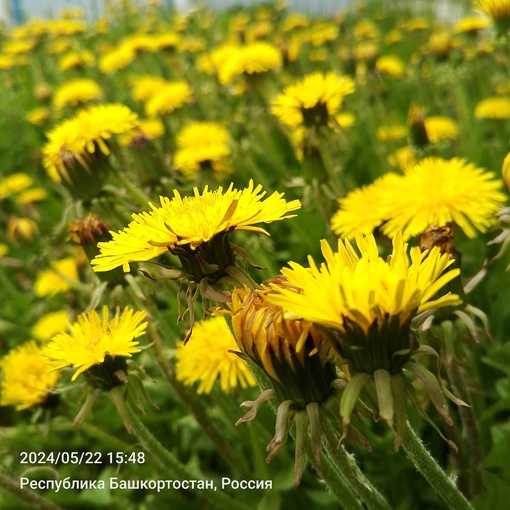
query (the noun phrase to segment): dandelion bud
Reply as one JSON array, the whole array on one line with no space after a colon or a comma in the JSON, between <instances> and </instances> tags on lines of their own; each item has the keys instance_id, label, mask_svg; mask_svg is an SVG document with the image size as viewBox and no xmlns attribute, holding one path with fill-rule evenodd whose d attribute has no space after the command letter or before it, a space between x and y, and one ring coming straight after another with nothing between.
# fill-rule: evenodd
<instances>
[{"instance_id":1,"label":"dandelion bud","mask_svg":"<svg viewBox=\"0 0 510 510\"><path fill-rule=\"evenodd\" d=\"M408 114L408 125L410 133L411 141L415 146L420 147L424 147L429 144L429 139L425 125L425 117L423 109L416 104L412 103L410 106Z\"/></svg>"}]
</instances>

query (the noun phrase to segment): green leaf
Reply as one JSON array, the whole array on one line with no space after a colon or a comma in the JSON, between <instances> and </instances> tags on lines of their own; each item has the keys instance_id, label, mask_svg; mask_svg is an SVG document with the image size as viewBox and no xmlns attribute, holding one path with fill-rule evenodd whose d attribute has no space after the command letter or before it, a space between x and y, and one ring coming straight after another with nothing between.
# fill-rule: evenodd
<instances>
[{"instance_id":1,"label":"green leaf","mask_svg":"<svg viewBox=\"0 0 510 510\"><path fill-rule=\"evenodd\" d=\"M472 503L476 510L507 510L509 505L510 497L510 486L504 482L497 476L489 472L484 472L485 489L484 493L473 500Z\"/></svg>"},{"instance_id":2,"label":"green leaf","mask_svg":"<svg viewBox=\"0 0 510 510\"><path fill-rule=\"evenodd\" d=\"M346 386L341 399L340 408L340 413L346 425L350 422L350 416L356 404L356 402L364 386L370 377L370 374L366 373L356 373L351 379Z\"/></svg>"}]
</instances>

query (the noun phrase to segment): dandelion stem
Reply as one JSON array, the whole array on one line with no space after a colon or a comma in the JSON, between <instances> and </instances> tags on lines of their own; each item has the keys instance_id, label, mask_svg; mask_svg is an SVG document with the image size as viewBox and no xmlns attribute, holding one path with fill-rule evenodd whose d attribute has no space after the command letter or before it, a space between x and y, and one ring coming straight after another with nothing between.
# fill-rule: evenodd
<instances>
[{"instance_id":1,"label":"dandelion stem","mask_svg":"<svg viewBox=\"0 0 510 510\"><path fill-rule=\"evenodd\" d=\"M56 505L45 499L35 492L29 489L21 489L18 482L7 476L0 473L0 487L19 499L29 504L30 508L44 510L63 510L61 506Z\"/></svg>"},{"instance_id":2,"label":"dandelion stem","mask_svg":"<svg viewBox=\"0 0 510 510\"><path fill-rule=\"evenodd\" d=\"M139 206L145 209L150 201L148 196L130 181L130 179L121 171L114 166L113 171L115 176L133 199L137 201Z\"/></svg>"},{"instance_id":3,"label":"dandelion stem","mask_svg":"<svg viewBox=\"0 0 510 510\"><path fill-rule=\"evenodd\" d=\"M336 462L329 453L329 449L326 445L326 452L322 457L322 465L318 466L312 454L310 452L309 457L318 473L319 473L330 490L344 510L363 510L364 507L361 501L354 493L353 488L349 485L342 472L339 470Z\"/></svg>"},{"instance_id":4,"label":"dandelion stem","mask_svg":"<svg viewBox=\"0 0 510 510\"><path fill-rule=\"evenodd\" d=\"M151 454L152 458L168 475L177 480L187 480L196 479L196 476L180 463L178 459L159 442L145 426L139 418L137 413L125 399L121 387L115 387L110 392L117 408L123 419L128 422L129 427L147 451ZM233 499L222 491L210 490L199 493L204 499L208 499L211 503L216 504L221 508L233 510L248 510L249 507Z\"/></svg>"},{"instance_id":5,"label":"dandelion stem","mask_svg":"<svg viewBox=\"0 0 510 510\"><path fill-rule=\"evenodd\" d=\"M414 465L416 469L420 472L439 496L441 497L448 507L457 510L474 510L471 505L459 490L426 448L408 421L402 445L407 455Z\"/></svg>"},{"instance_id":6,"label":"dandelion stem","mask_svg":"<svg viewBox=\"0 0 510 510\"><path fill-rule=\"evenodd\" d=\"M467 466L464 466L467 470L465 483L466 485L464 492L470 499L483 491L483 482L481 465L483 456L481 450L480 437L477 420L472 405L471 398L466 383L462 369L459 365L458 360L454 359L448 372L448 376L451 383L455 395L469 405L467 406L458 406L459 413L462 425L462 429L465 435L465 444L467 451Z\"/></svg>"},{"instance_id":7,"label":"dandelion stem","mask_svg":"<svg viewBox=\"0 0 510 510\"><path fill-rule=\"evenodd\" d=\"M355 460L353 455L348 454L345 450L343 446L338 446L340 437L339 433L333 426L329 420L322 420L324 434L326 441L324 447L326 454L332 461L344 478L344 483L350 488L351 492L357 494L359 499L365 504L361 504L361 508L366 508L370 510L392 510L384 497L372 484L361 471Z\"/></svg>"}]
</instances>

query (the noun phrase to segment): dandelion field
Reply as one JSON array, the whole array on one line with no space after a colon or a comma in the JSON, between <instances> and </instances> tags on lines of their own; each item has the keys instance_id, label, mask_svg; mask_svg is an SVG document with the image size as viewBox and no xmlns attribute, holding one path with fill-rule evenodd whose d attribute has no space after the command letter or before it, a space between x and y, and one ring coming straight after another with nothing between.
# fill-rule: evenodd
<instances>
[{"instance_id":1,"label":"dandelion field","mask_svg":"<svg viewBox=\"0 0 510 510\"><path fill-rule=\"evenodd\" d=\"M510 1L451 2L451 12L444 13L437 2L365 2L324 19L296 13L280 2L214 12L200 6L185 16L152 1L143 6L109 1L103 18L87 23L79 10L66 10L57 18L0 30L0 148L0 508L89 509L370 509L506 509L510 491L510 371L509 322L510 212Z\"/></svg>"}]
</instances>

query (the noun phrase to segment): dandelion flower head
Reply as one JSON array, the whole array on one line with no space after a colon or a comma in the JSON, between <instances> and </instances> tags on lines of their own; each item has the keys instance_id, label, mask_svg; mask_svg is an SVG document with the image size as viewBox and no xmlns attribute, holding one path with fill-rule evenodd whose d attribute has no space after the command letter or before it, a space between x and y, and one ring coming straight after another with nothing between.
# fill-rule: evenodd
<instances>
[{"instance_id":1,"label":"dandelion flower head","mask_svg":"<svg viewBox=\"0 0 510 510\"><path fill-rule=\"evenodd\" d=\"M64 121L47 134L48 141L42 150L43 164L50 176L57 182L61 180L61 175L68 175L67 167L77 161L81 163L84 168L88 167L86 159L97 151L109 156L110 150L106 142L115 134L120 134L131 131L136 125L138 116L125 105L117 104L103 104L90 107L81 111L70 119Z\"/></svg>"},{"instance_id":2,"label":"dandelion flower head","mask_svg":"<svg viewBox=\"0 0 510 510\"><path fill-rule=\"evenodd\" d=\"M424 123L428 138L431 143L436 143L445 140L453 140L457 138L459 131L457 123L453 120L449 118L441 116L431 116L424 119Z\"/></svg>"},{"instance_id":3,"label":"dandelion flower head","mask_svg":"<svg viewBox=\"0 0 510 510\"><path fill-rule=\"evenodd\" d=\"M359 235L355 238L360 256L349 242L339 240L337 251L333 251L325 240L320 243L325 262L318 266L310 256L308 260L310 267L306 268L294 262L289 263L290 268L282 268L282 274L287 278L288 288L275 286L275 293L268 294L267 299L287 310L287 317L302 318L343 332L349 323L355 323L366 332L373 323L381 324L390 317L398 317L401 325L409 322L415 314L434 307L460 304L458 295L447 294L436 299L436 295L443 286L459 274L459 268L442 273L455 261L447 254L441 254L438 247L422 253L419 247L413 247L410 251L399 233L393 238L393 251L388 261L380 257L373 235Z\"/></svg>"},{"instance_id":4,"label":"dandelion flower head","mask_svg":"<svg viewBox=\"0 0 510 510\"><path fill-rule=\"evenodd\" d=\"M51 312L41 317L33 327L32 330L33 335L36 339L45 341L49 340L58 333L66 330L70 320L70 316L68 312L62 309L61 311Z\"/></svg>"},{"instance_id":5,"label":"dandelion flower head","mask_svg":"<svg viewBox=\"0 0 510 510\"><path fill-rule=\"evenodd\" d=\"M80 315L74 323L70 325L69 331L57 334L43 349L43 354L52 364L56 368L72 367L76 369L72 379L73 381L82 373L94 366L102 364L108 356L112 358L119 357L130 357L141 350L136 346L140 343L137 339L145 333L148 323L143 321L146 317L146 311L135 311L130 308L123 309L122 314L118 308L114 316L110 319L108 307L104 305L101 316L94 310Z\"/></svg>"},{"instance_id":6,"label":"dandelion flower head","mask_svg":"<svg viewBox=\"0 0 510 510\"><path fill-rule=\"evenodd\" d=\"M404 239L424 232L431 225L443 225L452 221L456 223L468 237L473 238L480 232L485 232L494 222L494 215L506 201L506 197L501 190L501 184L493 172L487 172L460 158L446 159L430 157L406 168L404 175L385 190L387 201L394 205L388 213L388 221L382 227L382 232L391 237L402 229Z\"/></svg>"},{"instance_id":7,"label":"dandelion flower head","mask_svg":"<svg viewBox=\"0 0 510 510\"><path fill-rule=\"evenodd\" d=\"M422 233L431 225L443 225L449 222L455 222L469 238L475 238L477 231L484 232L494 223L494 215L507 199L501 189L501 184L492 172L487 172L460 158L454 158L450 160L434 157L430 157L406 167L404 175L390 174L394 176L376 181L366 189L356 190L339 200L340 208L332 219L333 229L340 236L354 237L357 228L366 233L370 227L370 222L357 219L356 215L361 214L363 210L372 211L369 216L372 222L373 227L380 226L383 233L391 238L401 230L404 240Z\"/></svg>"},{"instance_id":8,"label":"dandelion flower head","mask_svg":"<svg viewBox=\"0 0 510 510\"><path fill-rule=\"evenodd\" d=\"M231 152L229 145L229 135L225 128L219 123L201 121L203 122L193 122L181 130L177 136L177 143L178 149L175 154L174 159L174 167L184 172L187 176L192 178L200 168L200 164L209 163L216 172L221 173L227 168L223 163Z\"/></svg>"},{"instance_id":9,"label":"dandelion flower head","mask_svg":"<svg viewBox=\"0 0 510 510\"><path fill-rule=\"evenodd\" d=\"M0 359L0 368L2 375L0 382L0 406L15 405L17 410L22 410L44 403L56 385L61 374L47 360L41 356L41 348L32 340L11 350Z\"/></svg>"},{"instance_id":10,"label":"dandelion flower head","mask_svg":"<svg viewBox=\"0 0 510 510\"><path fill-rule=\"evenodd\" d=\"M148 116L153 116L167 114L181 107L185 104L190 102L192 98L192 90L186 81L176 81L174 82L166 82L157 89L149 99L145 102L145 111Z\"/></svg>"},{"instance_id":11,"label":"dandelion flower head","mask_svg":"<svg viewBox=\"0 0 510 510\"><path fill-rule=\"evenodd\" d=\"M78 280L78 273L76 259L69 257L51 263L51 268L42 271L38 275L35 281L34 288L35 293L37 297L52 296L67 291L71 288L72 282Z\"/></svg>"},{"instance_id":12,"label":"dandelion flower head","mask_svg":"<svg viewBox=\"0 0 510 510\"><path fill-rule=\"evenodd\" d=\"M271 110L284 124L294 127L302 125L308 126L319 124L328 124L338 112L345 96L353 93L355 89L354 81L348 77L341 76L333 72L325 73L315 73L305 76L301 81L284 89L283 93L271 102Z\"/></svg>"},{"instance_id":13,"label":"dandelion flower head","mask_svg":"<svg viewBox=\"0 0 510 510\"><path fill-rule=\"evenodd\" d=\"M476 9L484 13L494 20L496 23L500 22L504 22L508 23L510 20L510 0L475 0L474 4Z\"/></svg>"},{"instance_id":14,"label":"dandelion flower head","mask_svg":"<svg viewBox=\"0 0 510 510\"><path fill-rule=\"evenodd\" d=\"M56 91L54 97L54 105L57 110L61 110L67 106L75 107L101 98L102 94L102 90L96 82L87 78L79 78L77 79L71 80L60 86Z\"/></svg>"},{"instance_id":15,"label":"dandelion flower head","mask_svg":"<svg viewBox=\"0 0 510 510\"><path fill-rule=\"evenodd\" d=\"M160 207L150 204L151 211L133 215L133 221L123 230L116 233L112 231L113 240L98 244L101 252L92 262L95 271L108 271L121 265L125 271L129 271L129 262L147 261L162 254L176 246L188 245L192 250L209 241L217 234L234 230L247 230L268 234L263 228L255 226L258 222L268 223L294 217L286 213L300 208L300 202L296 200L286 202L283 198L283 193L274 192L271 196L263 199L266 193L260 184L255 188L252 180L244 190L235 189L232 183L225 192L221 186L215 191L210 191L206 185L201 195L198 188L194 188L194 195L183 198L176 189L172 198L160 197Z\"/></svg>"},{"instance_id":16,"label":"dandelion flower head","mask_svg":"<svg viewBox=\"0 0 510 510\"><path fill-rule=\"evenodd\" d=\"M254 42L243 46L232 46L226 55L226 59L218 70L218 80L224 85L232 83L237 77L243 74L253 75L267 72L271 70L279 69L282 65L282 56L280 50L275 46L267 42Z\"/></svg>"},{"instance_id":17,"label":"dandelion flower head","mask_svg":"<svg viewBox=\"0 0 510 510\"><path fill-rule=\"evenodd\" d=\"M476 105L474 113L475 117L480 119L484 118L505 120L510 118L510 99L506 97L490 97L481 101Z\"/></svg>"},{"instance_id":18,"label":"dandelion flower head","mask_svg":"<svg viewBox=\"0 0 510 510\"><path fill-rule=\"evenodd\" d=\"M198 382L197 394L210 393L217 379L221 389L225 393L240 387L244 388L255 385L255 381L245 361L230 351L237 351L238 347L224 317L218 316L194 324L193 331L188 343L179 342L176 352L176 369L177 379L190 386Z\"/></svg>"}]
</instances>

